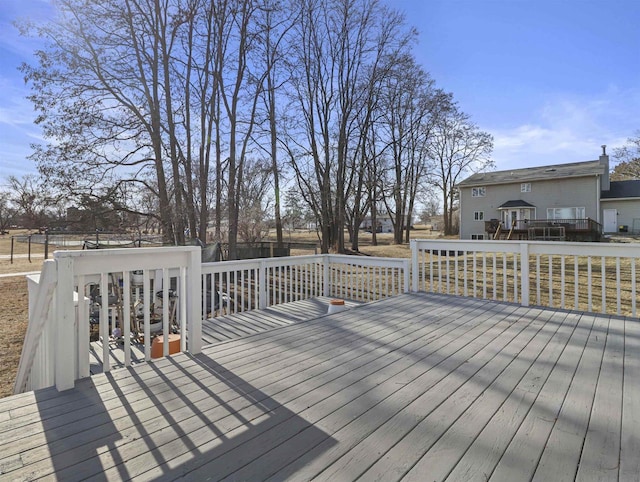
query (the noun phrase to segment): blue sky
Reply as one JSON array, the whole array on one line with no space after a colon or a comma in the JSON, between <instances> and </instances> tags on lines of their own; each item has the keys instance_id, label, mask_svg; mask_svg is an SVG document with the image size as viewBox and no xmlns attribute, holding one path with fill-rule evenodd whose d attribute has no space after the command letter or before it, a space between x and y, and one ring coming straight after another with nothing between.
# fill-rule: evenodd
<instances>
[{"instance_id":1,"label":"blue sky","mask_svg":"<svg viewBox=\"0 0 640 482\"><path fill-rule=\"evenodd\" d=\"M619 146L640 127L640 1L634 0L392 0L392 4L404 12L420 33L420 43L416 50L417 58L442 88L452 92L462 108L483 129L493 134L495 143L493 156L498 169L504 169L596 159L601 151L600 145Z\"/></svg>"},{"instance_id":2,"label":"blue sky","mask_svg":"<svg viewBox=\"0 0 640 482\"><path fill-rule=\"evenodd\" d=\"M408 21L421 33L415 51L418 60L442 88L453 93L462 108L484 130L493 134L495 141L493 157L498 169L504 169L596 159L600 152L600 145L619 146L640 127L640 0L382 0L406 13ZM33 122L34 112L26 97L28 91L17 68L22 61L33 62L32 53L36 45L33 41L19 37L11 22L18 18L45 19L51 12L47 0L0 0L0 183L9 175L21 175L35 171L35 165L26 159L30 151L29 144L40 141L40 132Z\"/></svg>"}]
</instances>

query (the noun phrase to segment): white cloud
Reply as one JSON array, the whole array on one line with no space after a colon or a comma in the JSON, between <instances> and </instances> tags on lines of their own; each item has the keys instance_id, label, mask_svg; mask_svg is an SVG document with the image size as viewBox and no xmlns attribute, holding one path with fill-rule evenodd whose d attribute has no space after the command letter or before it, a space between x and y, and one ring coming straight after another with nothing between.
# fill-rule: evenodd
<instances>
[{"instance_id":1,"label":"white cloud","mask_svg":"<svg viewBox=\"0 0 640 482\"><path fill-rule=\"evenodd\" d=\"M622 145L640 126L637 115L640 110L640 90L621 91L613 86L599 96L586 98L574 95L550 97L537 112L531 114L528 122L510 128L488 129L494 136L494 150L493 157L499 170L513 168L597 159L601 151L599 147L603 144L608 145L608 153L615 147Z\"/></svg>"}]
</instances>

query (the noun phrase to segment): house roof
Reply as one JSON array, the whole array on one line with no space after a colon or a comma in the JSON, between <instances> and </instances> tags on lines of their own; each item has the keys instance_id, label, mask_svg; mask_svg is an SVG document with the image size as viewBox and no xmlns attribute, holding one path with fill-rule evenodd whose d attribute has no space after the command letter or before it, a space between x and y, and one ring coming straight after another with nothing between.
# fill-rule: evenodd
<instances>
[{"instance_id":1,"label":"house roof","mask_svg":"<svg viewBox=\"0 0 640 482\"><path fill-rule=\"evenodd\" d=\"M534 167L501 171L477 173L458 183L458 187L481 186L495 184L505 184L509 183L574 177L580 177L600 175L604 174L604 166L597 160L595 161L590 161Z\"/></svg>"},{"instance_id":2,"label":"house roof","mask_svg":"<svg viewBox=\"0 0 640 482\"><path fill-rule=\"evenodd\" d=\"M517 208L525 207L535 207L535 206L525 201L521 200L509 200L497 208L500 209L512 208L519 207Z\"/></svg>"},{"instance_id":3,"label":"house roof","mask_svg":"<svg viewBox=\"0 0 640 482\"><path fill-rule=\"evenodd\" d=\"M603 191L601 194L601 199L639 198L640 196L640 180L626 180L624 181L610 181L610 191Z\"/></svg>"}]
</instances>

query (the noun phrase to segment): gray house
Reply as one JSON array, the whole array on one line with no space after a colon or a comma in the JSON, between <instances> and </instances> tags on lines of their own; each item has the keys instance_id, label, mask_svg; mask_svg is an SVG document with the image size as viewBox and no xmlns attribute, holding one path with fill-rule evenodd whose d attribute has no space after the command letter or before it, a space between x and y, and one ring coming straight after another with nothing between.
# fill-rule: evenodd
<instances>
[{"instance_id":1,"label":"gray house","mask_svg":"<svg viewBox=\"0 0 640 482\"><path fill-rule=\"evenodd\" d=\"M640 234L640 180L627 180L625 181L611 181L609 191L603 191L601 195L602 221L603 229L605 233L616 232L628 232L636 234Z\"/></svg>"},{"instance_id":2,"label":"gray house","mask_svg":"<svg viewBox=\"0 0 640 482\"><path fill-rule=\"evenodd\" d=\"M486 239L490 238L527 239L553 239L597 240L602 232L632 231L636 223L640 231L640 181L609 182L609 158L603 145L603 152L598 160L474 174L458 184L460 204L460 239Z\"/></svg>"}]
</instances>

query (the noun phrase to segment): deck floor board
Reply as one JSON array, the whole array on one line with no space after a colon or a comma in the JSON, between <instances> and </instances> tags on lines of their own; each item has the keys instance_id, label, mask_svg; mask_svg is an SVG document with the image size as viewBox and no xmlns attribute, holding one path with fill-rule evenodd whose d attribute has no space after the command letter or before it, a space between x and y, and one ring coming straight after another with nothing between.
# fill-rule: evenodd
<instances>
[{"instance_id":1,"label":"deck floor board","mask_svg":"<svg viewBox=\"0 0 640 482\"><path fill-rule=\"evenodd\" d=\"M50 388L0 400L0 480L31 480L37 478L123 480L222 480L356 480L590 480L638 480L640 322L636 320L443 295L419 293L403 295L326 316L326 300L289 304L263 312L246 312L220 320L219 328L234 337L205 346L199 355L180 354L79 380L74 389L59 393Z\"/></svg>"}]
</instances>

